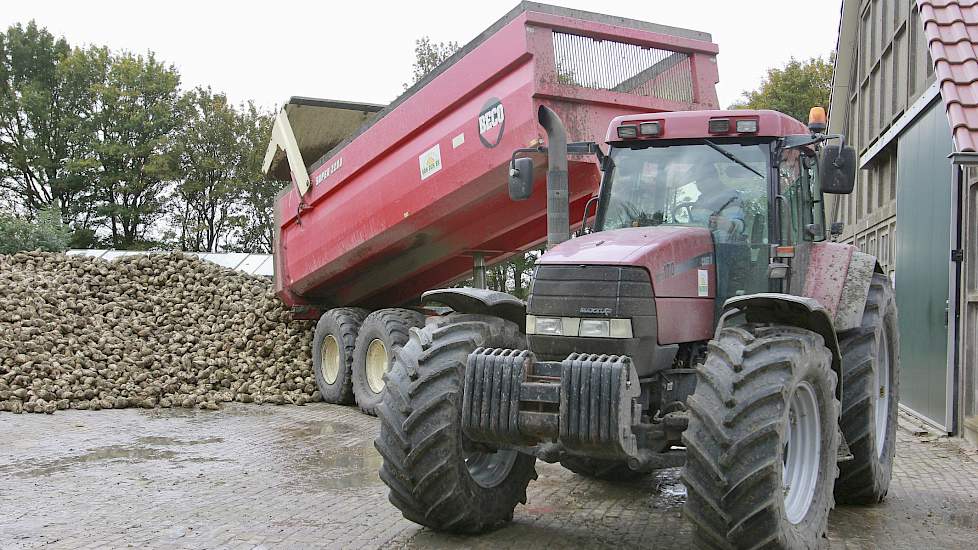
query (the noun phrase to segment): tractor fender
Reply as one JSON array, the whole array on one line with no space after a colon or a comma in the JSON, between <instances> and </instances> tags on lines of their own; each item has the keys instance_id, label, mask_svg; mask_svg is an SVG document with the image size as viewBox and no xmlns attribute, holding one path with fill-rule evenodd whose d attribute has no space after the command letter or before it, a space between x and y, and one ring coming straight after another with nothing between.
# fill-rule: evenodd
<instances>
[{"instance_id":1,"label":"tractor fender","mask_svg":"<svg viewBox=\"0 0 978 550\"><path fill-rule=\"evenodd\" d=\"M526 316L526 303L513 295L498 291L468 287L458 287L432 290L424 292L421 299L422 305L429 305L435 303L443 304L458 313L489 315L501 318L517 324L520 328L521 332L525 332Z\"/></svg>"},{"instance_id":2,"label":"tractor fender","mask_svg":"<svg viewBox=\"0 0 978 550\"><path fill-rule=\"evenodd\" d=\"M822 336L826 347L830 350L832 358L831 367L838 377L836 392L840 400L842 395L841 353L836 331L828 311L818 300L808 297L774 293L759 293L729 298L724 304L717 330L735 324L741 313L750 323L774 323L792 326L812 331Z\"/></svg>"},{"instance_id":3,"label":"tractor fender","mask_svg":"<svg viewBox=\"0 0 978 550\"><path fill-rule=\"evenodd\" d=\"M862 323L863 312L874 272L881 271L874 256L861 252L852 245L826 242L812 244L808 253L808 261L804 273L803 287L800 294L815 299L824 306L833 323L835 330L840 332L858 327Z\"/></svg>"}]
</instances>

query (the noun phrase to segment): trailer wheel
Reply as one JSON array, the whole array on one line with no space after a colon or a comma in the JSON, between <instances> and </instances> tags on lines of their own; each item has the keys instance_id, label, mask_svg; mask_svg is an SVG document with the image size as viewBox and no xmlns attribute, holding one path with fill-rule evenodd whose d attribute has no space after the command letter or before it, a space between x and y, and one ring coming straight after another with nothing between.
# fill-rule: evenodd
<instances>
[{"instance_id":1,"label":"trailer wheel","mask_svg":"<svg viewBox=\"0 0 978 550\"><path fill-rule=\"evenodd\" d=\"M582 476L608 481L630 481L647 475L646 473L633 470L624 462L568 455L559 461L562 467Z\"/></svg>"},{"instance_id":2,"label":"trailer wheel","mask_svg":"<svg viewBox=\"0 0 978 550\"><path fill-rule=\"evenodd\" d=\"M792 327L747 324L721 329L709 345L706 363L699 367L696 390L688 400L690 414L689 425L683 436L687 449L687 463L681 476L688 492L684 513L693 523L696 547L739 548L808 548L825 546L829 510L834 506L832 487L837 474L838 422L839 403L835 396L837 377L831 369L831 357L820 334Z\"/></svg>"},{"instance_id":3,"label":"trailer wheel","mask_svg":"<svg viewBox=\"0 0 978 550\"><path fill-rule=\"evenodd\" d=\"M424 315L408 309L390 308L375 311L367 316L360 327L353 355L352 372L353 391L358 405L363 412L376 416L376 409L382 398L384 387L383 378L393 361L395 350L402 347L407 342L410 328L424 326Z\"/></svg>"},{"instance_id":4,"label":"trailer wheel","mask_svg":"<svg viewBox=\"0 0 978 550\"><path fill-rule=\"evenodd\" d=\"M353 397L351 375L351 368L357 333L368 312L360 308L336 308L325 312L318 322L314 334L312 345L313 370L317 385L324 401L329 403L340 404L351 404Z\"/></svg>"},{"instance_id":5,"label":"trailer wheel","mask_svg":"<svg viewBox=\"0 0 978 550\"><path fill-rule=\"evenodd\" d=\"M843 391L841 427L854 459L840 463L840 476L835 485L835 497L837 501L849 504L874 504L882 501L887 492L891 477L895 449L899 391L899 348L896 304L888 278L882 274L874 274L860 327L839 335L842 358Z\"/></svg>"},{"instance_id":6,"label":"trailer wheel","mask_svg":"<svg viewBox=\"0 0 978 550\"><path fill-rule=\"evenodd\" d=\"M486 315L452 314L431 322L422 329L412 329L407 345L395 351L396 359L386 377L386 390L378 410L381 426L375 445L383 458L379 476L389 488L389 499L407 519L435 530L464 533L478 533L511 519L515 505L526 502L526 488L530 480L536 478L534 457L513 450L479 451L469 444L461 429L461 412L464 369L468 355L480 346L511 348L525 347L525 338L514 323Z\"/></svg>"}]
</instances>

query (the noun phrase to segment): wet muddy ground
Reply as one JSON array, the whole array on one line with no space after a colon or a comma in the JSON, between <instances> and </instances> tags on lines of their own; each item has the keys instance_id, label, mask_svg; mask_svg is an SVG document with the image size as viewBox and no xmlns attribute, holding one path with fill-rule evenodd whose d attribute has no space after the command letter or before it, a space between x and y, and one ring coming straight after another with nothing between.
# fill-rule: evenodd
<instances>
[{"instance_id":1,"label":"wet muddy ground","mask_svg":"<svg viewBox=\"0 0 978 550\"><path fill-rule=\"evenodd\" d=\"M159 410L60 411L52 416L0 414L0 548L158 547L167 548L286 548L320 546L343 548L687 548L691 529L680 513L685 494L677 469L665 470L632 484L613 484L589 480L538 461L539 480L530 485L528 504L517 508L512 524L477 538L441 535L408 522L387 502L386 491L376 474L381 459L371 444L378 422L353 408L318 404L302 407L234 405L216 412L175 409ZM975 455L951 444L900 430L893 485L886 503L876 507L838 507L831 516L830 540L832 548L975 548L978 544L978 462Z\"/></svg>"}]
</instances>

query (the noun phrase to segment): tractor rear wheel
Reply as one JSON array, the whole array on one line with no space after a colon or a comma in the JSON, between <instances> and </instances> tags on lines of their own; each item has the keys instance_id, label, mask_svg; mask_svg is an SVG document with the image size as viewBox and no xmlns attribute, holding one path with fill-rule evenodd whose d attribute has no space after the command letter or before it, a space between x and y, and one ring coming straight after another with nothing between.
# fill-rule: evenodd
<instances>
[{"instance_id":1,"label":"tractor rear wheel","mask_svg":"<svg viewBox=\"0 0 978 550\"><path fill-rule=\"evenodd\" d=\"M464 533L479 533L511 519L515 505L526 502L526 488L530 480L536 478L534 457L511 450L486 451L470 444L461 429L461 416L463 377L468 355L479 347L523 348L527 344L514 323L486 315L451 314L428 323L423 329L412 329L406 346L395 351L395 361L386 376L386 389L377 412L382 425L375 446L384 459L379 476L389 488L389 499L407 519L436 530Z\"/></svg>"},{"instance_id":2,"label":"tractor rear wheel","mask_svg":"<svg viewBox=\"0 0 978 550\"><path fill-rule=\"evenodd\" d=\"M353 400L351 369L358 330L368 312L360 308L334 308L323 314L316 326L312 343L312 355L314 376L318 387L324 401L336 404L350 404Z\"/></svg>"},{"instance_id":3,"label":"tractor rear wheel","mask_svg":"<svg viewBox=\"0 0 978 550\"><path fill-rule=\"evenodd\" d=\"M820 334L794 327L748 324L721 329L709 344L706 362L698 368L696 392L689 398L690 424L683 436L687 449L687 463L681 478L689 491L684 514L693 522L696 546L711 548L805 548L825 546L829 510L834 506L832 487L837 474L838 422L839 403L835 396L837 377L831 369L831 356Z\"/></svg>"},{"instance_id":4,"label":"tractor rear wheel","mask_svg":"<svg viewBox=\"0 0 978 550\"><path fill-rule=\"evenodd\" d=\"M560 460L561 466L581 476L608 481L628 481L637 479L648 474L633 470L624 462L568 455Z\"/></svg>"},{"instance_id":5,"label":"tractor rear wheel","mask_svg":"<svg viewBox=\"0 0 978 550\"><path fill-rule=\"evenodd\" d=\"M404 346L408 339L409 331L412 327L422 327L424 323L424 315L412 310L397 308L388 308L375 311L369 314L360 327L353 356L352 369L352 377L353 391L358 405L363 412L375 416L382 397L384 388L384 375L389 369L394 359L395 350Z\"/></svg>"},{"instance_id":6,"label":"tractor rear wheel","mask_svg":"<svg viewBox=\"0 0 978 550\"><path fill-rule=\"evenodd\" d=\"M852 460L840 463L840 475L835 487L835 497L838 502L850 504L874 504L882 501L887 492L891 477L895 447L899 392L899 349L896 306L889 280L884 274L874 274L860 327L839 335L842 358L843 394L840 426L853 456Z\"/></svg>"}]
</instances>

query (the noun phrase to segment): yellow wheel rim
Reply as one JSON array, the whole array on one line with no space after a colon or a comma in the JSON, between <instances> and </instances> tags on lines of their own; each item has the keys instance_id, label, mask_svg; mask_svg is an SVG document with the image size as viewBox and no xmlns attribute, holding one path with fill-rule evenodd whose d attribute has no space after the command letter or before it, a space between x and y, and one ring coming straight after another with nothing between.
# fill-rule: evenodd
<instances>
[{"instance_id":1,"label":"yellow wheel rim","mask_svg":"<svg viewBox=\"0 0 978 550\"><path fill-rule=\"evenodd\" d=\"M371 390L375 393L380 393L384 390L385 384L383 378L384 373L388 370L388 354L384 342L379 339L375 339L370 342L367 350L366 359L366 379Z\"/></svg>"},{"instance_id":2,"label":"yellow wheel rim","mask_svg":"<svg viewBox=\"0 0 978 550\"><path fill-rule=\"evenodd\" d=\"M321 361L323 378L327 384L331 385L336 382L340 368L340 361L339 346L335 337L331 335L327 335L324 340L321 350Z\"/></svg>"}]
</instances>

